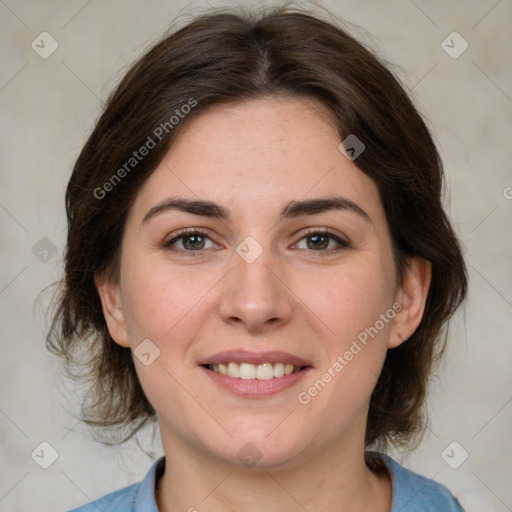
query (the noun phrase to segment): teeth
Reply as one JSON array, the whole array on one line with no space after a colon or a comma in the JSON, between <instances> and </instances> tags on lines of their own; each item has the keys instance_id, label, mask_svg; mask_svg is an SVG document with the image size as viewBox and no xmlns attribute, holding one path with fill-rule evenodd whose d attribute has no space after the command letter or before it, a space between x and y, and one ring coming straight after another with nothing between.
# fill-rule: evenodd
<instances>
[{"instance_id":1,"label":"teeth","mask_svg":"<svg viewBox=\"0 0 512 512\"><path fill-rule=\"evenodd\" d=\"M274 364L274 377L278 378L283 376L284 374L284 364L282 363L278 363Z\"/></svg>"},{"instance_id":2,"label":"teeth","mask_svg":"<svg viewBox=\"0 0 512 512\"><path fill-rule=\"evenodd\" d=\"M240 372L240 368L238 364L236 363L230 362L227 366L227 375L233 378L237 378L241 377Z\"/></svg>"},{"instance_id":3,"label":"teeth","mask_svg":"<svg viewBox=\"0 0 512 512\"><path fill-rule=\"evenodd\" d=\"M240 369L239 374L240 378L245 380L254 379L256 378L257 370L256 366L251 364L246 363L242 363L239 367ZM230 363L230 365L234 365L237 363Z\"/></svg>"},{"instance_id":4,"label":"teeth","mask_svg":"<svg viewBox=\"0 0 512 512\"><path fill-rule=\"evenodd\" d=\"M256 372L256 378L260 380L269 380L273 378L274 378L274 369L271 363L265 363L263 364L258 365Z\"/></svg>"},{"instance_id":5,"label":"teeth","mask_svg":"<svg viewBox=\"0 0 512 512\"><path fill-rule=\"evenodd\" d=\"M221 363L213 365L209 365L210 369L217 373L228 376L232 378L238 378L246 380L258 379L259 380L269 380L273 378L279 378L300 371L301 367L296 367L292 364L276 363L263 363L258 365L254 365L249 363L243 363L239 364L235 362L230 362L228 363Z\"/></svg>"}]
</instances>

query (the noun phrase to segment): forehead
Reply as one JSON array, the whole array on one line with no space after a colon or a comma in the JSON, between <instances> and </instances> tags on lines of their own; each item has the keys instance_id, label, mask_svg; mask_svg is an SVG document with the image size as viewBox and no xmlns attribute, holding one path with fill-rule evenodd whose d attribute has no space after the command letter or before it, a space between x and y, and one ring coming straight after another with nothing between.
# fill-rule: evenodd
<instances>
[{"instance_id":1,"label":"forehead","mask_svg":"<svg viewBox=\"0 0 512 512\"><path fill-rule=\"evenodd\" d=\"M266 212L276 215L284 203L293 200L341 195L357 203L373 217L384 216L377 188L373 181L341 153L338 147L341 141L332 114L318 101L306 98L278 98L272 97L214 106L185 123L164 159L142 187L133 206L133 215L142 218L147 210L170 195L214 201L241 215L251 215L257 205L259 216Z\"/></svg>"}]
</instances>

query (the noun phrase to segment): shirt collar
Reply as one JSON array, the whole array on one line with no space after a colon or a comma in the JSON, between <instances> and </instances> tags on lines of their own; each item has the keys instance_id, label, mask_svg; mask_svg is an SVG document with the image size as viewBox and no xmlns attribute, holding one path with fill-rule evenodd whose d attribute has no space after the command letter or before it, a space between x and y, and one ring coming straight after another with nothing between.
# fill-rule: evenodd
<instances>
[{"instance_id":1,"label":"shirt collar","mask_svg":"<svg viewBox=\"0 0 512 512\"><path fill-rule=\"evenodd\" d=\"M165 470L165 457L160 457L151 467L139 487L134 504L133 512L159 512L156 503L156 489L159 481ZM392 481L393 495L393 501L392 512L396 509L396 503L397 487L396 474L400 467L392 458L384 454L379 454L383 460L388 470Z\"/></svg>"},{"instance_id":2,"label":"shirt collar","mask_svg":"<svg viewBox=\"0 0 512 512\"><path fill-rule=\"evenodd\" d=\"M136 496L134 505L133 512L158 512L156 501L156 490L158 481L163 474L165 469L165 457L162 457L153 464L140 485Z\"/></svg>"}]
</instances>

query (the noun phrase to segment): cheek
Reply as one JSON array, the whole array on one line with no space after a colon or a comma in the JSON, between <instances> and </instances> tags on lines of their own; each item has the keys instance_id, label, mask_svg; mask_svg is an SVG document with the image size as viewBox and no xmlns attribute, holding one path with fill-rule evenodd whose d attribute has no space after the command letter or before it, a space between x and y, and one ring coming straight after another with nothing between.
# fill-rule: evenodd
<instances>
[{"instance_id":1,"label":"cheek","mask_svg":"<svg viewBox=\"0 0 512 512\"><path fill-rule=\"evenodd\" d=\"M205 420L201 409L196 407L185 389L190 388L186 382L195 366L190 360L190 347L198 336L206 314L208 293L220 279L211 273L202 274L181 268L177 271L164 263L141 259L129 267L130 271L124 277L124 295L125 315L138 376L145 393L155 409L166 417L175 426L185 431L187 427L187 421L202 424ZM157 348L149 348L149 352L159 354L147 366L137 356L137 347L140 342L148 338ZM189 410L189 417L185 418L181 411Z\"/></svg>"},{"instance_id":2,"label":"cheek","mask_svg":"<svg viewBox=\"0 0 512 512\"><path fill-rule=\"evenodd\" d=\"M340 410L355 411L365 407L378 378L387 350L387 344L392 318L394 318L392 273L388 279L380 266L376 264L350 269L346 268L315 281L315 286L303 285L302 294L311 298L306 305L322 320L316 324L322 326L325 334L322 339L325 352L322 368L302 391L299 401L303 404L314 402L314 406L331 416L334 423L338 425Z\"/></svg>"},{"instance_id":3,"label":"cheek","mask_svg":"<svg viewBox=\"0 0 512 512\"><path fill-rule=\"evenodd\" d=\"M149 338L162 350L175 352L181 348L186 341L184 332L191 341L201 324L197 318L203 314L205 298L219 280L218 272L206 272L202 273L182 267L177 271L165 263L141 259L134 265L127 261L126 267L131 269L124 277L123 300L125 319L133 347L142 339Z\"/></svg>"},{"instance_id":4,"label":"cheek","mask_svg":"<svg viewBox=\"0 0 512 512\"><path fill-rule=\"evenodd\" d=\"M333 348L341 349L348 342L354 338L361 332L374 325L385 312L392 306L394 285L390 277L386 277L385 272L377 265L361 265L344 268L334 271L329 271L312 279L305 278L297 283L298 295L305 298L304 303L323 323ZM379 330L387 331L387 325Z\"/></svg>"}]
</instances>

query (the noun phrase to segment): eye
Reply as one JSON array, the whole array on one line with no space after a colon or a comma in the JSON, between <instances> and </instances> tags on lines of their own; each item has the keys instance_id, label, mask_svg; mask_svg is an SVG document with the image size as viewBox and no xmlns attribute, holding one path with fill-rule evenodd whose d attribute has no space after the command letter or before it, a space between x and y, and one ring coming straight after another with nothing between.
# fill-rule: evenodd
<instances>
[{"instance_id":1,"label":"eye","mask_svg":"<svg viewBox=\"0 0 512 512\"><path fill-rule=\"evenodd\" d=\"M207 249L218 247L209 237L206 233L196 230L184 230L180 232L170 240L164 243L165 248L179 252L198 252Z\"/></svg>"},{"instance_id":2,"label":"eye","mask_svg":"<svg viewBox=\"0 0 512 512\"><path fill-rule=\"evenodd\" d=\"M328 231L315 229L310 231L294 245L296 248L321 252L336 252L350 247L350 244L338 236Z\"/></svg>"},{"instance_id":3,"label":"eye","mask_svg":"<svg viewBox=\"0 0 512 512\"><path fill-rule=\"evenodd\" d=\"M176 233L170 240L166 241L163 245L166 249L189 256L200 256L201 251L214 248L219 248L219 246L213 242L207 233L203 231L195 229L187 229ZM337 252L350 247L350 244L339 236L325 229L311 229L292 247L297 249L313 251L320 253L329 253Z\"/></svg>"}]
</instances>

